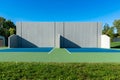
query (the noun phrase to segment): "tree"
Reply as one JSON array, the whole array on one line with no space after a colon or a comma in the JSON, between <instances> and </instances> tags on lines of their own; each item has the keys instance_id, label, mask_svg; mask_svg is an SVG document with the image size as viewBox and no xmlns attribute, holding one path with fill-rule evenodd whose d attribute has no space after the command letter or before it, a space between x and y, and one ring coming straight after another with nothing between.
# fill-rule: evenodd
<instances>
[{"instance_id":1,"label":"tree","mask_svg":"<svg viewBox=\"0 0 120 80\"><path fill-rule=\"evenodd\" d=\"M15 34L16 30L16 27L14 23L10 20L6 20L5 18L1 17L0 18L0 35L5 37L6 43L7 46L8 36L9 38L10 34L14 34L13 33Z\"/></svg>"},{"instance_id":2,"label":"tree","mask_svg":"<svg viewBox=\"0 0 120 80\"><path fill-rule=\"evenodd\" d=\"M105 23L105 24L102 31L103 34L107 34L107 33L110 28L109 24Z\"/></svg>"},{"instance_id":3,"label":"tree","mask_svg":"<svg viewBox=\"0 0 120 80\"><path fill-rule=\"evenodd\" d=\"M0 28L2 28L4 23L5 23L5 18L1 17L0 18Z\"/></svg>"},{"instance_id":4,"label":"tree","mask_svg":"<svg viewBox=\"0 0 120 80\"><path fill-rule=\"evenodd\" d=\"M114 26L117 30L117 33L120 37L120 19L118 20L114 20L113 24Z\"/></svg>"},{"instance_id":5,"label":"tree","mask_svg":"<svg viewBox=\"0 0 120 80\"><path fill-rule=\"evenodd\" d=\"M110 38L111 40L111 42L114 37L114 27L110 27L109 24L106 23L103 28L102 33L103 34L108 35Z\"/></svg>"},{"instance_id":6,"label":"tree","mask_svg":"<svg viewBox=\"0 0 120 80\"><path fill-rule=\"evenodd\" d=\"M9 20L5 21L5 23L3 25L4 28L8 29L12 28L16 29L16 27L14 23L10 20Z\"/></svg>"},{"instance_id":7,"label":"tree","mask_svg":"<svg viewBox=\"0 0 120 80\"><path fill-rule=\"evenodd\" d=\"M110 27L106 34L107 35L110 37L111 41L113 40L114 36L114 27Z\"/></svg>"},{"instance_id":8,"label":"tree","mask_svg":"<svg viewBox=\"0 0 120 80\"><path fill-rule=\"evenodd\" d=\"M9 30L10 34L11 35L15 34L15 29L14 28L10 28Z\"/></svg>"}]
</instances>

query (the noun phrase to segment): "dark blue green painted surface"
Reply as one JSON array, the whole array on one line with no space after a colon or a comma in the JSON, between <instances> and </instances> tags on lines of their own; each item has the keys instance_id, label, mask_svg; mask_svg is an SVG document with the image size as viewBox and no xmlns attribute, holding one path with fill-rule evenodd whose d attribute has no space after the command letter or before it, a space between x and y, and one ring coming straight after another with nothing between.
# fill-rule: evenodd
<instances>
[{"instance_id":1,"label":"dark blue green painted surface","mask_svg":"<svg viewBox=\"0 0 120 80\"><path fill-rule=\"evenodd\" d=\"M110 49L97 48L65 48L70 52L120 52L120 50Z\"/></svg>"},{"instance_id":2,"label":"dark blue green painted surface","mask_svg":"<svg viewBox=\"0 0 120 80\"><path fill-rule=\"evenodd\" d=\"M1 49L0 52L49 52L54 48L9 48L7 49Z\"/></svg>"}]
</instances>

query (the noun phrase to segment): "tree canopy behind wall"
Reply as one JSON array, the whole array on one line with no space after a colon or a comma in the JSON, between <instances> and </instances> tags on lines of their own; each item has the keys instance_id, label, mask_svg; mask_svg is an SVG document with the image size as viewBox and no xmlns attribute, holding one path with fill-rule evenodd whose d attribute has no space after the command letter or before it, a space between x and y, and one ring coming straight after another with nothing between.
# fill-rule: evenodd
<instances>
[{"instance_id":1,"label":"tree canopy behind wall","mask_svg":"<svg viewBox=\"0 0 120 80\"><path fill-rule=\"evenodd\" d=\"M108 35L110 38L112 42L112 38L113 39L115 34L114 33L114 27L110 27L109 24L106 23L103 27L102 34Z\"/></svg>"},{"instance_id":2,"label":"tree canopy behind wall","mask_svg":"<svg viewBox=\"0 0 120 80\"><path fill-rule=\"evenodd\" d=\"M117 30L117 32L118 36L116 37L120 38L120 19L116 20L114 20L113 25Z\"/></svg>"},{"instance_id":3,"label":"tree canopy behind wall","mask_svg":"<svg viewBox=\"0 0 120 80\"><path fill-rule=\"evenodd\" d=\"M6 40L6 43L8 41L8 37L13 34L16 34L16 27L14 23L10 20L6 20L5 18L1 17L0 18L0 36L4 36ZM6 44L7 46L7 43Z\"/></svg>"}]
</instances>

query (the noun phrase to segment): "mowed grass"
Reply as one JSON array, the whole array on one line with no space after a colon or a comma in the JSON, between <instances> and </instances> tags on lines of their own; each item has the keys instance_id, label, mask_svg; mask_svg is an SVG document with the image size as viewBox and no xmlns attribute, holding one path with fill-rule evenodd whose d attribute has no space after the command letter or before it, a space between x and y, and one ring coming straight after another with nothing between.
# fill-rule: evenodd
<instances>
[{"instance_id":1,"label":"mowed grass","mask_svg":"<svg viewBox=\"0 0 120 80\"><path fill-rule=\"evenodd\" d=\"M3 52L1 53L0 51L0 62L61 62L59 63L64 62L68 63L71 62L75 63L84 62L90 62L94 63L101 62L114 62L119 63L120 61L120 53L115 53L103 52L99 53L101 52L97 53L99 52L94 53L96 52L92 53L88 52L88 53L83 52L77 53L71 53L71 54L67 52L63 47L63 49L55 48L50 54L45 52L44 53L42 52Z\"/></svg>"},{"instance_id":2,"label":"mowed grass","mask_svg":"<svg viewBox=\"0 0 120 80\"><path fill-rule=\"evenodd\" d=\"M2 63L1 61L0 66L0 79L3 80L119 80L120 78L120 64L110 63L112 64L108 63L36 63L38 62L26 63L25 62L23 63L8 62L6 63L7 62Z\"/></svg>"},{"instance_id":3,"label":"mowed grass","mask_svg":"<svg viewBox=\"0 0 120 80\"><path fill-rule=\"evenodd\" d=\"M120 42L111 42L111 48L120 48Z\"/></svg>"}]
</instances>

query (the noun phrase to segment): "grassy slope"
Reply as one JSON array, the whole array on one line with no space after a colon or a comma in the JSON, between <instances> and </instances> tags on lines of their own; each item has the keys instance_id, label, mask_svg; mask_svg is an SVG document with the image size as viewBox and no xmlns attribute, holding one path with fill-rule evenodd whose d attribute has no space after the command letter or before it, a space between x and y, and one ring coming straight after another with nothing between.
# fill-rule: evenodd
<instances>
[{"instance_id":1,"label":"grassy slope","mask_svg":"<svg viewBox=\"0 0 120 80\"><path fill-rule=\"evenodd\" d=\"M82 80L119 80L120 78L120 64L110 64L98 63L100 64L96 63L16 63L10 62L12 63L0 63L0 79L3 80L79 80L77 79Z\"/></svg>"},{"instance_id":2,"label":"grassy slope","mask_svg":"<svg viewBox=\"0 0 120 80\"><path fill-rule=\"evenodd\" d=\"M120 62L120 53L70 53L72 54L66 53L68 52L64 49L55 49L52 53L48 54L49 53L41 53L37 52L33 53L25 53L21 52L17 53L13 52L15 53L0 53L0 61L3 62Z\"/></svg>"},{"instance_id":3,"label":"grassy slope","mask_svg":"<svg viewBox=\"0 0 120 80\"><path fill-rule=\"evenodd\" d=\"M120 42L111 42L111 47L114 48L120 48Z\"/></svg>"}]
</instances>

